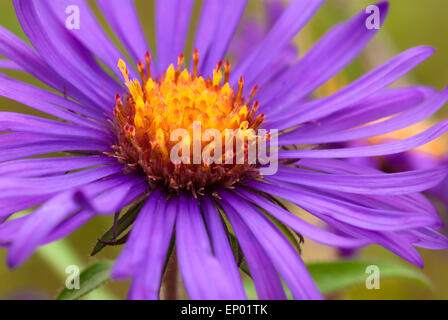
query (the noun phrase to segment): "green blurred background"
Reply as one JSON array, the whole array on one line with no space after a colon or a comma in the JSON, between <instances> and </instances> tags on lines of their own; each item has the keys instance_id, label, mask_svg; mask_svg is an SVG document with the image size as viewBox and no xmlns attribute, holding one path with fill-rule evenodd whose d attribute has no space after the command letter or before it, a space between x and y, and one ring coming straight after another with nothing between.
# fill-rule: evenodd
<instances>
[{"instance_id":1,"label":"green blurred background","mask_svg":"<svg viewBox=\"0 0 448 320\"><path fill-rule=\"evenodd\" d=\"M437 49L435 55L413 71L404 79L403 83L431 85L441 90L448 82L448 68L447 64L448 50L446 14L448 10L448 2L444 0L392 0L388 18L378 35L363 54L350 65L339 77L345 81L350 81L409 47L420 45L430 45ZM122 248L108 247L92 259L89 254L98 238L111 226L112 217L98 217L64 240L41 249L18 270L10 271L5 267L6 251L0 249L0 299L15 298L54 298L65 285L65 267L71 264L85 266L93 261L107 258L114 259ZM381 290L367 290L364 285L355 286L331 297L341 299L448 299L448 293L448 253L440 251L421 250L426 265L423 271L432 282L432 287L428 288L408 280L396 279L381 279ZM310 23L296 39L302 54L331 26L352 16L374 2L363 0L329 0ZM15 16L14 10L10 1L0 0L1 25L12 31L23 39L26 39ZM100 290L95 291L86 297L102 299L109 298L125 299L129 282L110 282ZM152 21L154 1L136 0L136 4L149 41L154 48L154 30ZM336 259L337 251L306 241L304 248L304 256L307 261L326 261ZM385 250L375 245L364 250L358 255L362 258L400 260ZM0 97L0 111L9 111L35 113L26 107ZM246 12L246 16L262 19L261 0L252 0ZM22 74L8 71L7 74L36 85L40 85L38 81ZM442 216L448 213L441 209ZM444 112L440 112L439 117L443 117ZM200 8L200 0L196 7Z\"/></svg>"}]
</instances>

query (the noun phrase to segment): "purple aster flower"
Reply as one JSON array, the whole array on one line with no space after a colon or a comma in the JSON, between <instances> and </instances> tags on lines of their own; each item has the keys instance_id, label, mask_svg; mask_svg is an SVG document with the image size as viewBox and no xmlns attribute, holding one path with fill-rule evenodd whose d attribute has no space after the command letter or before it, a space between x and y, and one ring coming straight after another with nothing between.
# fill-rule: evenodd
<instances>
[{"instance_id":1,"label":"purple aster flower","mask_svg":"<svg viewBox=\"0 0 448 320\"><path fill-rule=\"evenodd\" d=\"M397 130L419 122L441 108L448 98L448 89L439 92L427 87L386 88L433 54L433 49L424 46L409 49L328 97L310 100L312 92L350 63L378 31L366 29L364 12L333 28L299 60L286 63L282 59L292 39L322 5L323 0L293 0L275 20L266 36L240 56L235 68L219 62L225 57L246 5L246 0L204 1L194 42L193 63L185 69L183 55L193 4L192 0L157 0L155 21L157 44L156 59L150 54L133 2L129 0L96 0L100 9L137 68L127 61L103 31L85 0L13 0L18 19L33 48L5 29L0 28L0 53L7 58L1 66L27 72L62 94L56 94L1 75L0 95L51 115L51 119L7 112L0 113L1 147L0 170L0 244L8 250L7 263L12 268L18 267L40 246L66 236L96 215L117 213L128 207L141 208L112 271L113 279L132 278L129 297L133 299L157 299L170 243L174 237L178 263L188 297L192 299L246 299L237 263L229 238L236 239L243 254L260 299L285 299L284 281L295 299L317 299L322 298L296 248L278 227L280 222L308 239L339 248L354 248L377 243L417 266L424 264L415 247L439 249L448 247L448 240L436 231L443 225L435 208L420 192L433 187L445 178L446 168L440 167L390 174L348 161L353 158L396 154L427 143L445 132L448 125L445 121L409 138L371 146L329 148L329 144L361 139ZM251 128L279 129L280 165L277 174L261 176L261 163L175 163L168 157L173 147L168 138L176 128L192 129L196 119L207 129L239 129L242 133ZM336 229L337 233L309 224L284 208L278 199L290 201ZM81 28L72 30L66 26L66 7L76 4L81 15ZM388 2L377 3L383 22L388 10ZM38 205L32 213L16 218L12 214ZM124 86L105 70L126 81ZM44 156L64 151L65 157ZM200 151L208 147L200 141Z\"/></svg>"}]
</instances>

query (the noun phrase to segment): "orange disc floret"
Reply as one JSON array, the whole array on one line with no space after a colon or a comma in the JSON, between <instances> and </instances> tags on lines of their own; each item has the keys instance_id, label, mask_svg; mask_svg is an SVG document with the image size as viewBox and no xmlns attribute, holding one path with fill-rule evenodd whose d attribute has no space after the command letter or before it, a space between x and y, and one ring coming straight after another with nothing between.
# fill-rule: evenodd
<instances>
[{"instance_id":1,"label":"orange disc floret","mask_svg":"<svg viewBox=\"0 0 448 320\"><path fill-rule=\"evenodd\" d=\"M244 80L240 78L237 92L229 85L230 63L218 63L211 78L204 78L198 74L199 55L196 49L193 55L193 73L183 67L184 55L179 56L177 67L170 65L164 74L157 78L152 77L150 67L151 59L148 52L145 57L145 64L139 60L138 64L141 80L130 79L128 70L124 62L120 59L118 66L123 74L128 90L123 101L119 95L116 96L116 106L114 110L114 128L117 135L117 142L113 147L115 151L112 155L127 165L129 171L142 171L152 183L162 184L173 191L191 190L196 196L216 187L231 187L243 178L249 176L253 178L258 175L256 165L247 161L243 163L234 160L238 155L237 149L225 149L227 139L243 140L243 150L247 150L249 144L256 144L259 138L256 133L263 120L263 115L256 116L258 101L251 101L258 87L253 88L247 99L243 98ZM171 138L176 129L183 129L190 137L195 137L195 126L199 122L199 150L201 154L198 162L195 154L193 138L182 140L191 152L181 153L182 163L174 162L171 158L173 148L179 144L179 140ZM205 151L216 150L218 145L222 148L222 159L211 163L201 155ZM220 132L221 141L200 138L210 129ZM229 129L236 134L229 137Z\"/></svg>"}]
</instances>

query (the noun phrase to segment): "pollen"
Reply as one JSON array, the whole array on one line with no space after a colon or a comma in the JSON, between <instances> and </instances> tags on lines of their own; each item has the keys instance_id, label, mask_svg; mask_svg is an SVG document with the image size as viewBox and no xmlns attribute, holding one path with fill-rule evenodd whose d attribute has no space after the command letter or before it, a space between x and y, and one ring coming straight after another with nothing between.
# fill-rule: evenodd
<instances>
[{"instance_id":1,"label":"pollen","mask_svg":"<svg viewBox=\"0 0 448 320\"><path fill-rule=\"evenodd\" d=\"M128 91L122 97L116 94L113 124L117 137L117 142L113 147L115 152L110 154L126 164L129 171L138 171L145 174L151 184L161 184L171 191L180 192L189 189L196 197L219 187L231 188L243 178L257 176L256 164L247 162L236 162L234 158L238 155L238 151L232 147L232 152L224 148L229 139L243 139L243 150L256 143L259 137L256 133L264 119L264 115L257 115L258 102L252 100L258 88L253 88L248 97L244 99L244 79L241 77L234 89L229 83L230 63L218 62L210 77L203 77L198 73L199 53L195 50L193 56L192 73L184 65L184 56L180 54L176 67L172 64L161 76L153 77L150 70L151 58L148 52L145 57L145 64L139 60L138 67L140 79L130 79L129 71L123 60L118 61L118 66L122 73ZM216 153L217 148L222 148L222 158L216 160L213 164L201 155L206 151L208 155ZM172 161L173 149L180 143L183 147L179 154L183 162ZM177 129L182 129L188 134L188 138L180 141L178 137L172 138ZM218 138L204 139L204 134L211 130L220 134ZM197 151L201 151L198 162ZM199 129L194 127L199 123ZM233 158L229 160L229 153Z\"/></svg>"}]
</instances>

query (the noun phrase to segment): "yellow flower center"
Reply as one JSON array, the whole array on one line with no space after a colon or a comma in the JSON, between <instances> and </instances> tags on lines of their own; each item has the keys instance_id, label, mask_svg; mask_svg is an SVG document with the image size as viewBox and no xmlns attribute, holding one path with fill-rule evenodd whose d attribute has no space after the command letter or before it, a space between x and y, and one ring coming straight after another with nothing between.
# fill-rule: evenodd
<instances>
[{"instance_id":1,"label":"yellow flower center","mask_svg":"<svg viewBox=\"0 0 448 320\"><path fill-rule=\"evenodd\" d=\"M183 55L179 56L177 68L170 64L166 72L158 78L152 78L151 74L149 53L145 56L146 68L142 62L138 63L141 79L130 79L128 69L121 59L118 65L123 74L128 91L123 102L118 94L116 98L114 126L118 139L113 156L126 163L129 169L143 171L148 177L151 183L161 183L168 187L177 191L187 189L197 193L203 193L207 187L219 186L230 187L244 176L256 173L255 165L247 163L226 162L226 157L235 157L237 152L234 148L230 154L224 148L227 139L242 140L247 144L251 136L256 139L256 132L263 120L263 115L256 116L258 102L251 101L257 89L253 88L248 98L244 99L243 94L244 80L240 78L237 92L229 85L230 63L218 63L211 79L198 75L199 52L195 51L193 57L193 73L183 67ZM171 137L176 129L184 129L193 138L196 123L200 123L200 137L199 145L201 151L208 150L222 146L222 162L213 164L201 159L200 163L194 162L193 140L187 139L191 153L183 154L183 163L173 163L170 157L172 150L180 141ZM216 137L204 140L203 135L209 128L221 133L222 141L215 141ZM236 132L233 136L229 136L229 130Z\"/></svg>"}]
</instances>

